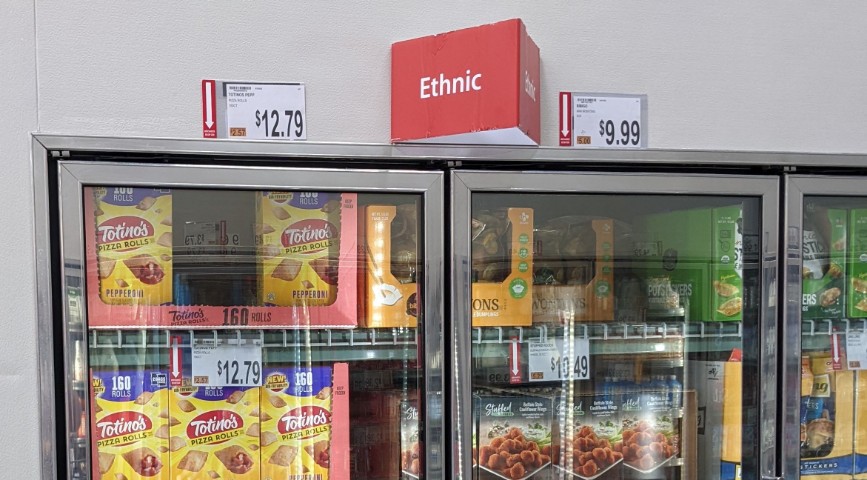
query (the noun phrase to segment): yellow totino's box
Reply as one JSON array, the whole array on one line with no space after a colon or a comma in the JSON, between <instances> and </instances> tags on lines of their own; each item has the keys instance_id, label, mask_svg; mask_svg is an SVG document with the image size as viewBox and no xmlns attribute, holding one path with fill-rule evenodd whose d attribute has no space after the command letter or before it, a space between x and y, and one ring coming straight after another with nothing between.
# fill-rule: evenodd
<instances>
[{"instance_id":1,"label":"yellow totino's box","mask_svg":"<svg viewBox=\"0 0 867 480\"><path fill-rule=\"evenodd\" d=\"M172 303L172 190L164 189L121 187L93 187L92 192L93 219L95 226L95 242L99 283L99 297L103 303L111 305L159 305Z\"/></svg>"},{"instance_id":2,"label":"yellow totino's box","mask_svg":"<svg viewBox=\"0 0 867 480\"><path fill-rule=\"evenodd\" d=\"M417 275L421 274L418 261L418 242L419 234L417 218L417 207L413 204L396 206L371 205L366 207L363 215L365 268L363 285L364 313L361 318L365 327L416 327L419 308L419 297Z\"/></svg>"},{"instance_id":3,"label":"yellow totino's box","mask_svg":"<svg viewBox=\"0 0 867 480\"><path fill-rule=\"evenodd\" d=\"M171 480L260 480L260 466L259 437L261 429L259 414L259 387L192 387L188 378L184 378L182 386L174 387L171 396L171 402L162 414L168 418L170 434L167 438L171 457Z\"/></svg>"},{"instance_id":4,"label":"yellow totino's box","mask_svg":"<svg viewBox=\"0 0 867 480\"><path fill-rule=\"evenodd\" d=\"M591 280L585 284L551 285L534 285L533 290L533 322L560 323L575 321L612 321L614 316L614 222L610 218L591 221L592 230L595 234L595 258L569 258L558 252L554 258L546 259L546 265L556 262L567 271L593 264L593 272ZM538 248L534 255L538 265L549 250L541 238L537 238L535 244Z\"/></svg>"},{"instance_id":5,"label":"yellow totino's box","mask_svg":"<svg viewBox=\"0 0 867 480\"><path fill-rule=\"evenodd\" d=\"M168 404L167 375L165 371L155 370L113 370L93 371L91 377L91 383L93 419L91 426L93 478L139 480L167 480L176 478L170 475L169 437L168 433L169 423L168 416L160 415Z\"/></svg>"},{"instance_id":6,"label":"yellow totino's box","mask_svg":"<svg viewBox=\"0 0 867 480\"><path fill-rule=\"evenodd\" d=\"M472 302L472 326L528 326L532 324L533 272L533 210L529 208L508 208L505 212L481 213L473 221L472 263L473 267Z\"/></svg>"}]
</instances>

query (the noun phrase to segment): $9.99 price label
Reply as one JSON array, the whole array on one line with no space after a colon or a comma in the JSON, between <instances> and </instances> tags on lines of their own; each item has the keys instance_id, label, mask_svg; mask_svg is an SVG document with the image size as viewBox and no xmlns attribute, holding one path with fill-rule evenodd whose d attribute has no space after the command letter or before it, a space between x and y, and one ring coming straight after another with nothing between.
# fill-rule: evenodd
<instances>
[{"instance_id":1,"label":"$9.99 price label","mask_svg":"<svg viewBox=\"0 0 867 480\"><path fill-rule=\"evenodd\" d=\"M232 83L225 82L226 104L225 115L228 138L266 139L277 140L306 140L305 85L296 83L285 84Z\"/></svg>"},{"instance_id":2,"label":"$9.99 price label","mask_svg":"<svg viewBox=\"0 0 867 480\"><path fill-rule=\"evenodd\" d=\"M549 341L529 341L528 366L528 378L530 382L570 380L583 380L590 379L590 365L589 340L585 338L574 338L570 344L569 339L557 339Z\"/></svg>"},{"instance_id":3,"label":"$9.99 price label","mask_svg":"<svg viewBox=\"0 0 867 480\"><path fill-rule=\"evenodd\" d=\"M196 386L262 386L262 369L261 365L262 351L261 346L253 345L193 345L192 350L192 383Z\"/></svg>"},{"instance_id":4,"label":"$9.99 price label","mask_svg":"<svg viewBox=\"0 0 867 480\"><path fill-rule=\"evenodd\" d=\"M560 146L603 148L647 148L647 95L596 94L560 92L560 111L561 117Z\"/></svg>"}]
</instances>

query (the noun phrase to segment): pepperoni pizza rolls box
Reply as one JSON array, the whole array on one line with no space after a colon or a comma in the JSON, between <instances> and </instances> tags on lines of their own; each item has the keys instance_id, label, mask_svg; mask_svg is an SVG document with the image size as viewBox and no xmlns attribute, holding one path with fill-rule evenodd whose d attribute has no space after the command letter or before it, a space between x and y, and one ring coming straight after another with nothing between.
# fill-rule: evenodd
<instances>
[{"instance_id":1,"label":"pepperoni pizza rolls box","mask_svg":"<svg viewBox=\"0 0 867 480\"><path fill-rule=\"evenodd\" d=\"M320 326L354 326L357 322L357 231L356 194L327 192L290 192L264 191L259 194L257 236L259 248L260 303L267 306L300 307L317 307L304 310L302 323Z\"/></svg>"},{"instance_id":2,"label":"pepperoni pizza rolls box","mask_svg":"<svg viewBox=\"0 0 867 480\"><path fill-rule=\"evenodd\" d=\"M418 240L419 238L418 207L414 204L396 205L370 205L364 208L364 217L363 228L365 264L364 281L364 325L371 328L416 327L419 307L418 276L420 272Z\"/></svg>"},{"instance_id":3,"label":"pepperoni pizza rolls box","mask_svg":"<svg viewBox=\"0 0 867 480\"><path fill-rule=\"evenodd\" d=\"M335 364L334 368L327 366L294 366L266 368L259 409L262 426L261 435L262 479L271 479L323 480L345 478L349 470L348 461L349 439L347 372L345 364Z\"/></svg>"},{"instance_id":4,"label":"pepperoni pizza rolls box","mask_svg":"<svg viewBox=\"0 0 867 480\"><path fill-rule=\"evenodd\" d=\"M184 378L182 386L172 388L170 404L163 414L168 416L169 426L168 446L171 456L171 480L260 480L260 459L259 444L261 423L258 417L259 387L221 387L191 386L190 378Z\"/></svg>"},{"instance_id":5,"label":"pepperoni pizza rolls box","mask_svg":"<svg viewBox=\"0 0 867 480\"><path fill-rule=\"evenodd\" d=\"M86 197L86 211L90 213L94 227L95 237L90 243L89 252L95 249L95 264L89 264L88 268L97 271L99 287L99 299L106 305L159 305L172 303L172 199L171 190L163 189L112 186L108 187L92 187Z\"/></svg>"},{"instance_id":6,"label":"pepperoni pizza rolls box","mask_svg":"<svg viewBox=\"0 0 867 480\"><path fill-rule=\"evenodd\" d=\"M93 371L91 376L92 412L91 432L93 461L93 479L137 479L166 480L171 479L169 464L169 418L161 414L168 406L167 372L160 370L128 370Z\"/></svg>"},{"instance_id":7,"label":"pepperoni pizza rolls box","mask_svg":"<svg viewBox=\"0 0 867 480\"><path fill-rule=\"evenodd\" d=\"M551 477L552 413L552 400L548 398L529 396L492 396L482 395L477 398L478 431L476 436L480 477L499 478L509 480L517 480L529 478L546 479Z\"/></svg>"}]
</instances>

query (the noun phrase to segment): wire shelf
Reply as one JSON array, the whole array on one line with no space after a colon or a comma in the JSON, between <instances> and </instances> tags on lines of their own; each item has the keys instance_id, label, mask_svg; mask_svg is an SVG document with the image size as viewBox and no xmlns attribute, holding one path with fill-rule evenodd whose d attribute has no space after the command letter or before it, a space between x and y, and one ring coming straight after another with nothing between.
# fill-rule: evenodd
<instances>
[{"instance_id":1,"label":"wire shelf","mask_svg":"<svg viewBox=\"0 0 867 480\"><path fill-rule=\"evenodd\" d=\"M473 327L473 344L492 344L512 342L515 338L520 344L529 341L548 341L549 337L556 338L571 336L593 340L664 340L668 339L677 340L688 338L704 338L708 339L732 337L739 338L743 336L742 322L654 322L650 323L585 323L572 325L568 327L542 324L525 327Z\"/></svg>"}]
</instances>

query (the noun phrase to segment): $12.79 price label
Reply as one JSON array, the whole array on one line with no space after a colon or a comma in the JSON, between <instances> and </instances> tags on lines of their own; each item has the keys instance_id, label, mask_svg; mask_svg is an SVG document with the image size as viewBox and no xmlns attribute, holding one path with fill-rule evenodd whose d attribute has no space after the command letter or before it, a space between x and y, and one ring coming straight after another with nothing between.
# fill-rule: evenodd
<instances>
[{"instance_id":1,"label":"$12.79 price label","mask_svg":"<svg viewBox=\"0 0 867 480\"><path fill-rule=\"evenodd\" d=\"M280 84L230 83L226 82L225 86L226 100L226 125L229 138L267 139L284 140L306 140L305 88L303 84Z\"/></svg>"},{"instance_id":2,"label":"$12.79 price label","mask_svg":"<svg viewBox=\"0 0 867 480\"><path fill-rule=\"evenodd\" d=\"M542 342L531 341L529 345L528 362L528 377L530 382L570 380L585 380L590 378L590 365L589 340L585 338L574 338L570 344L569 340L559 338L552 341Z\"/></svg>"},{"instance_id":3,"label":"$12.79 price label","mask_svg":"<svg viewBox=\"0 0 867 480\"><path fill-rule=\"evenodd\" d=\"M262 352L261 346L253 345L193 345L192 350L192 369L193 385L200 386L260 386L262 382L262 368L261 364Z\"/></svg>"}]
</instances>

